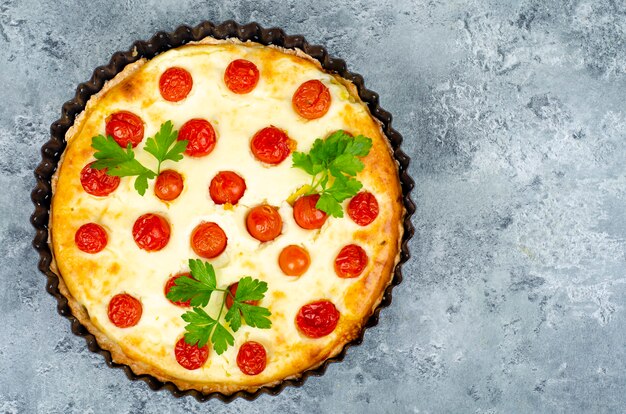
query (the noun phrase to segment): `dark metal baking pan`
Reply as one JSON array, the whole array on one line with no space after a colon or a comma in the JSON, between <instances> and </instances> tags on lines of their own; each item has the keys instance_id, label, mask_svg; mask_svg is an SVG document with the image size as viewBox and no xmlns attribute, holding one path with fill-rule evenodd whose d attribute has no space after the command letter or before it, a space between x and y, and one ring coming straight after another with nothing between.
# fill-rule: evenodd
<instances>
[{"instance_id":1,"label":"dark metal baking pan","mask_svg":"<svg viewBox=\"0 0 626 414\"><path fill-rule=\"evenodd\" d=\"M379 95L366 88L362 76L348 71L344 61L330 56L324 47L310 44L300 35L288 36L279 28L264 29L257 22L241 25L231 20L216 24L206 21L194 27L181 26L172 32L158 32L149 41L136 41L128 51L114 53L109 64L95 68L90 80L77 86L75 97L62 106L61 117L51 125L51 136L41 149L42 160L35 170L36 185L30 196L36 208L30 219L37 232L32 245L40 254L39 268L47 277L47 291L57 299L59 313L70 320L72 332L85 338L89 349L102 355L109 367L122 368L130 379L145 381L152 390L168 389L175 397L190 395L201 401L217 398L227 403L239 397L252 401L263 393L273 395L280 393L287 386L301 386L309 376L321 376L331 362L342 361L349 347L361 344L366 329L377 324L380 310L390 305L392 298L392 289L402 281L401 267L410 257L408 241L415 234L410 219L416 208L409 195L415 184L408 174L409 157L401 150L402 136L392 128L392 115L379 106ZM366 323L358 338L347 344L339 354L313 369L307 370L298 379L287 379L272 387L263 387L255 392L242 391L229 395L216 392L205 394L195 390L181 390L172 382L163 382L150 375L137 375L126 365L113 362L110 353L99 346L95 338L72 314L66 298L58 291L59 277L51 268L53 259L49 244L49 218L52 195L51 179L57 168L61 156L66 146L65 137L67 130L72 126L77 115L83 111L90 97L102 89L105 83L123 70L125 66L142 58L150 59L161 53L193 41L198 41L208 36L219 39L234 38L244 41L253 41L265 45L275 45L291 49L300 49L318 61L326 71L337 74L354 83L362 100L367 104L373 116L381 122L383 130L391 145L398 166L406 214L403 220L404 232L401 244L400 260L394 271L392 282L386 289L381 302Z\"/></svg>"}]
</instances>

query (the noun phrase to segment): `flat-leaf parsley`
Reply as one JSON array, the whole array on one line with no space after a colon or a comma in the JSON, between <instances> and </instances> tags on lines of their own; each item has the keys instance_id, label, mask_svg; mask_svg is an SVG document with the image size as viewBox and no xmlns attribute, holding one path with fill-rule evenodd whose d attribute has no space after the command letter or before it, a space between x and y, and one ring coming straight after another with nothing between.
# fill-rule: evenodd
<instances>
[{"instance_id":1,"label":"flat-leaf parsley","mask_svg":"<svg viewBox=\"0 0 626 414\"><path fill-rule=\"evenodd\" d=\"M367 155L371 149L372 143L371 139L362 135L354 137L341 130L335 132L325 139L316 139L309 153L294 152L292 156L293 167L301 169L313 176L311 183L300 188L296 193L303 193L302 189L306 188L305 194L319 194L320 196L315 207L335 217L343 217L343 210L340 203L357 194L362 187L362 183L354 178L358 172L363 171L364 165L359 158Z\"/></svg>"}]
</instances>

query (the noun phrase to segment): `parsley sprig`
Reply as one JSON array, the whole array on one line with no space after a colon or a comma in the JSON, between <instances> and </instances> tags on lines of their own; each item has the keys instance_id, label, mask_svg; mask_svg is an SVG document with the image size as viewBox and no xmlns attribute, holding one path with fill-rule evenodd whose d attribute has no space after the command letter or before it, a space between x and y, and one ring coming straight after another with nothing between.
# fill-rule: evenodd
<instances>
[{"instance_id":1,"label":"parsley sprig","mask_svg":"<svg viewBox=\"0 0 626 414\"><path fill-rule=\"evenodd\" d=\"M230 330L237 332L242 325L243 321L249 326L263 329L271 328L271 312L266 308L245 302L262 300L267 290L267 283L247 276L239 279L236 295L232 294L228 288L218 288L215 271L210 263L199 260L189 259L189 266L192 278L183 277L177 278L174 285L167 294L167 298L173 301L189 301L193 309L184 313L181 317L187 324L185 328L185 341L189 344L201 347L210 342L218 355L222 354L230 346L234 345L234 338ZM217 318L212 317L202 308L207 306L212 296L215 291L223 293L222 300ZM224 320L230 329L221 321L227 296L231 297L233 304L224 316Z\"/></svg>"},{"instance_id":2,"label":"parsley sprig","mask_svg":"<svg viewBox=\"0 0 626 414\"><path fill-rule=\"evenodd\" d=\"M316 139L309 153L294 152L292 156L293 167L302 169L313 176L311 183L307 185L305 194L321 194L316 204L317 208L335 217L344 217L341 202L357 194L363 184L354 178L358 172L363 171L364 165L359 158L367 155L371 149L372 143L371 139L362 135L353 137L341 130L332 134L324 140Z\"/></svg>"},{"instance_id":3,"label":"parsley sprig","mask_svg":"<svg viewBox=\"0 0 626 414\"><path fill-rule=\"evenodd\" d=\"M140 195L144 195L148 187L148 180L153 179L160 174L162 163L167 160L176 162L182 159L187 146L187 140L177 141L178 131L174 130L172 122L168 121L161 125L160 130L154 136L147 139L144 150L154 156L158 162L156 171L150 169L141 164L135 157L131 144L124 149L110 136L99 135L92 138L92 146L96 151L94 155L97 161L91 166L96 169L107 169L107 175L123 177L130 176L136 176L134 187Z\"/></svg>"}]
</instances>

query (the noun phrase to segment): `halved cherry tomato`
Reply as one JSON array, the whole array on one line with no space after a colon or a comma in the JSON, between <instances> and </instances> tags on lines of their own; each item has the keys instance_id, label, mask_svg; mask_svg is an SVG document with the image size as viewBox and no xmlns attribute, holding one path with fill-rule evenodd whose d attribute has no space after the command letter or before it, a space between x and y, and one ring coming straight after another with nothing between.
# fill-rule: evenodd
<instances>
[{"instance_id":1,"label":"halved cherry tomato","mask_svg":"<svg viewBox=\"0 0 626 414\"><path fill-rule=\"evenodd\" d=\"M161 95L165 100L172 102L177 102L187 97L193 86L193 79L190 73L185 69L178 67L170 67L161 76L159 80L159 87Z\"/></svg>"},{"instance_id":2,"label":"halved cherry tomato","mask_svg":"<svg viewBox=\"0 0 626 414\"><path fill-rule=\"evenodd\" d=\"M173 276L169 278L165 285L164 290L164 294L167 298L167 295L173 286L174 287L176 284L176 280L181 277L186 277L191 278L191 275L188 273L182 273ZM191 304L191 300L185 301L173 301L168 299L171 303L177 306L182 307L189 307Z\"/></svg>"},{"instance_id":3,"label":"halved cherry tomato","mask_svg":"<svg viewBox=\"0 0 626 414\"><path fill-rule=\"evenodd\" d=\"M293 207L293 215L296 222L301 228L308 229L318 229L322 227L327 220L328 216L325 212L316 208L316 204L320 197L319 193L310 195L304 196L297 199Z\"/></svg>"},{"instance_id":4,"label":"halved cherry tomato","mask_svg":"<svg viewBox=\"0 0 626 414\"><path fill-rule=\"evenodd\" d=\"M281 234L282 228L282 219L276 208L265 204L254 207L251 209L246 218L246 223L247 229L251 236L260 241L265 242L273 240Z\"/></svg>"},{"instance_id":5,"label":"halved cherry tomato","mask_svg":"<svg viewBox=\"0 0 626 414\"><path fill-rule=\"evenodd\" d=\"M107 175L107 169L99 170L91 167L93 162L88 164L81 170L80 179L83 189L89 194L96 196L106 196L113 192L119 185L120 181L120 177Z\"/></svg>"},{"instance_id":6,"label":"halved cherry tomato","mask_svg":"<svg viewBox=\"0 0 626 414\"><path fill-rule=\"evenodd\" d=\"M170 237L170 226L168 220L157 214L148 213L141 216L136 220L133 229L133 237L138 247L149 252L163 249L169 241Z\"/></svg>"},{"instance_id":7,"label":"halved cherry tomato","mask_svg":"<svg viewBox=\"0 0 626 414\"><path fill-rule=\"evenodd\" d=\"M238 59L231 62L226 69L224 75L224 82L231 91L238 94L245 94L251 92L257 84L259 79L259 70L255 64L247 60L242 59Z\"/></svg>"},{"instance_id":8,"label":"halved cherry tomato","mask_svg":"<svg viewBox=\"0 0 626 414\"><path fill-rule=\"evenodd\" d=\"M376 198L372 193L365 191L359 193L350 200L347 210L348 214L355 223L361 226L367 226L375 220L379 212L379 207Z\"/></svg>"},{"instance_id":9,"label":"halved cherry tomato","mask_svg":"<svg viewBox=\"0 0 626 414\"><path fill-rule=\"evenodd\" d=\"M230 294L227 291L225 294L225 304L227 309L231 308L233 304L233 299L236 295L237 290L238 286L238 282L232 284L228 287ZM256 306L259 304L259 300L249 300L242 303L244 303Z\"/></svg>"},{"instance_id":10,"label":"halved cherry tomato","mask_svg":"<svg viewBox=\"0 0 626 414\"><path fill-rule=\"evenodd\" d=\"M124 293L125 294L118 294L112 297L108 306L108 316L111 323L120 328L126 328L134 326L138 323L142 315L142 305L140 301L132 296Z\"/></svg>"},{"instance_id":11,"label":"halved cherry tomato","mask_svg":"<svg viewBox=\"0 0 626 414\"><path fill-rule=\"evenodd\" d=\"M336 327L340 317L340 314L333 303L327 300L320 300L305 305L301 307L296 317L296 326L302 334L310 338L318 338L326 336L333 332Z\"/></svg>"},{"instance_id":12,"label":"halved cherry tomato","mask_svg":"<svg viewBox=\"0 0 626 414\"><path fill-rule=\"evenodd\" d=\"M351 244L342 248L335 260L334 266L337 275L342 278L354 278L359 276L363 271L367 265L368 261L368 257L365 251L359 245Z\"/></svg>"},{"instance_id":13,"label":"halved cherry tomato","mask_svg":"<svg viewBox=\"0 0 626 414\"><path fill-rule=\"evenodd\" d=\"M234 172L230 171L220 171L211 181L209 188L209 192L212 199L215 203L220 205L228 203L233 205L237 204L240 199L243 195L246 189L246 184L243 178Z\"/></svg>"},{"instance_id":14,"label":"halved cherry tomato","mask_svg":"<svg viewBox=\"0 0 626 414\"><path fill-rule=\"evenodd\" d=\"M184 185L182 176L177 172L173 170L165 170L160 173L155 182L154 191L156 196L160 199L166 201L171 201L177 198L183 190Z\"/></svg>"},{"instance_id":15,"label":"halved cherry tomato","mask_svg":"<svg viewBox=\"0 0 626 414\"><path fill-rule=\"evenodd\" d=\"M197 344L193 345L186 344L184 337L177 341L174 351L177 362L184 368L188 370L195 370L201 367L207 361L209 353L209 349L207 345L200 348L197 347Z\"/></svg>"},{"instance_id":16,"label":"halved cherry tomato","mask_svg":"<svg viewBox=\"0 0 626 414\"><path fill-rule=\"evenodd\" d=\"M117 143L123 148L127 148L129 142L134 149L144 138L144 124L141 118L134 114L128 111L120 111L109 115L106 119L105 131L107 136L112 136Z\"/></svg>"},{"instance_id":17,"label":"halved cherry tomato","mask_svg":"<svg viewBox=\"0 0 626 414\"><path fill-rule=\"evenodd\" d=\"M227 236L219 225L213 222L201 222L193 231L191 237L191 244L192 248L196 254L204 258L214 258L220 255L225 249L227 245Z\"/></svg>"},{"instance_id":18,"label":"halved cherry tomato","mask_svg":"<svg viewBox=\"0 0 626 414\"><path fill-rule=\"evenodd\" d=\"M275 165L279 164L287 158L295 146L295 142L289 138L285 132L273 126L262 129L255 134L252 139L250 144L253 155L260 161L268 164Z\"/></svg>"},{"instance_id":19,"label":"halved cherry tomato","mask_svg":"<svg viewBox=\"0 0 626 414\"><path fill-rule=\"evenodd\" d=\"M242 345L239 349L237 357L237 365L244 374L249 375L257 375L265 369L267 356L265 348L260 343L253 341L248 341Z\"/></svg>"},{"instance_id":20,"label":"halved cherry tomato","mask_svg":"<svg viewBox=\"0 0 626 414\"><path fill-rule=\"evenodd\" d=\"M187 140L188 142L185 154L194 157L206 156L212 152L216 144L216 135L214 129L209 121L197 118L188 121L180 128L177 140Z\"/></svg>"},{"instance_id":21,"label":"halved cherry tomato","mask_svg":"<svg viewBox=\"0 0 626 414\"><path fill-rule=\"evenodd\" d=\"M295 111L304 118L309 119L316 119L325 115L330 107L331 101L331 97L329 89L320 80L309 80L300 85L292 97L292 104Z\"/></svg>"},{"instance_id":22,"label":"halved cherry tomato","mask_svg":"<svg viewBox=\"0 0 626 414\"><path fill-rule=\"evenodd\" d=\"M107 234L103 227L95 223L88 223L81 226L75 233L75 243L80 250L84 252L93 254L101 251L107 246Z\"/></svg>"},{"instance_id":23,"label":"halved cherry tomato","mask_svg":"<svg viewBox=\"0 0 626 414\"><path fill-rule=\"evenodd\" d=\"M284 274L291 276L300 276L306 272L310 265L310 256L306 249L296 245L289 245L282 250L279 256L279 265Z\"/></svg>"}]
</instances>

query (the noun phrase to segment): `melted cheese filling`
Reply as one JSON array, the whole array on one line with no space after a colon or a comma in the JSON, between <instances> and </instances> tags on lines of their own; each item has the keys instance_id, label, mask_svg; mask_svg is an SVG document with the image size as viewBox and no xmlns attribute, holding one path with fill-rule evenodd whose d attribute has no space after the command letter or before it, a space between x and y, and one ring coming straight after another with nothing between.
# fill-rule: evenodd
<instances>
[{"instance_id":1,"label":"melted cheese filling","mask_svg":"<svg viewBox=\"0 0 626 414\"><path fill-rule=\"evenodd\" d=\"M164 53L145 64L129 80L139 79L140 92L123 82L110 90L85 118L82 128L69 145L65 162L72 174L66 173L64 164L59 176L59 188L69 188L63 205L54 205L56 226L76 228L88 221L99 223L108 231L108 244L104 251L91 256L78 250L70 236L55 238L55 253L65 280L73 297L86 308L94 324L122 347L126 355L143 361L176 378L204 383L264 383L278 379L276 375L293 375L308 367L307 360L337 342L340 329L323 338L310 340L299 333L293 321L301 305L320 299L330 299L341 312L340 326L359 320L363 315L354 315L345 301L346 291L360 279L340 279L334 272L334 260L341 247L353 242L355 233L362 229L346 215L343 219L329 218L321 231L303 230L295 223L291 206L285 200L299 187L310 182L312 177L301 170L292 168L290 157L277 166L266 166L256 160L250 150L250 140L257 131L270 125L283 129L295 140L299 151L308 151L314 140L339 129L346 129L355 134L371 132L375 126L364 104L354 102L345 87L309 62L273 51L268 58L264 55L266 47L223 46L189 46ZM201 221L213 221L221 226L229 239L225 252L210 262L215 266L219 286L225 287L246 275L266 281L270 288L261 304L271 310L273 327L267 330L251 328L245 325L235 334L235 344L219 357L211 348L206 365L192 372L177 364L173 350L175 342L183 335L185 323L180 317L187 309L174 306L164 297L164 285L170 276L187 270L188 258L197 258L190 246L190 233ZM189 119L202 118L211 121L217 135L217 143L211 155L199 158L186 157L178 163L166 161L161 168L177 170L184 178L184 189L177 199L169 203L159 200L153 193L154 179L143 198L133 189L134 177L122 178L119 188L107 197L93 197L82 191L77 171L94 158L87 149L93 135L104 133L105 117L120 110L131 111L145 121L145 137L154 136L163 122L171 120L177 130ZM300 117L292 109L291 98L298 85L310 79L319 79L330 89L332 103L325 117L311 122ZM162 214L171 224L171 239L163 251L147 252L138 248L132 237L133 223L141 215L148 212ZM250 236L245 227L245 218L249 208L262 203L278 206L283 222L282 234L274 241L261 243ZM221 170L233 170L245 179L247 190L237 205L231 208L213 204L208 189L211 179ZM252 92L241 96L230 92L223 83L223 73L229 62L239 58L249 59L260 69L260 81ZM110 297L123 292L138 298L143 306L142 318L135 327L122 329L113 326L106 315ZM161 73L171 66L183 67L193 76L193 87L187 98L177 103L166 102L159 94L158 80ZM267 349L267 369L255 377L245 376L236 365L238 346L249 340L260 342ZM302 277L290 277L283 274L278 265L279 252L288 244L297 244L307 249L311 256L311 267ZM367 173L358 176L366 189L376 194L380 207L378 222L389 217L392 202ZM386 237L375 233L370 239L360 244L369 255L369 266L374 262L373 247ZM154 167L156 160L143 150L145 139L135 150L136 156L145 166ZM206 311L215 317L221 298L215 293ZM376 220L371 226L376 231Z\"/></svg>"}]
</instances>

